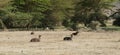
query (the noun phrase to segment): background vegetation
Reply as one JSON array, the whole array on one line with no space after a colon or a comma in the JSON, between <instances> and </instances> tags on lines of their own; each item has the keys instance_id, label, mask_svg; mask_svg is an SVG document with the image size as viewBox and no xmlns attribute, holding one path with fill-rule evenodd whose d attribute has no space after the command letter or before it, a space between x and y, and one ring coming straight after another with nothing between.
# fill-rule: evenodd
<instances>
[{"instance_id":1,"label":"background vegetation","mask_svg":"<svg viewBox=\"0 0 120 55\"><path fill-rule=\"evenodd\" d=\"M113 3L119 1L117 0L68 0L70 1L66 0L0 0L0 28L5 30L13 28L26 28L28 31L31 28L40 28L44 30L44 29L48 28L53 29L58 27L62 27L66 28L70 30L77 30L81 27L86 27L91 29L96 30L97 26L102 27L107 27L106 22L106 21L110 19L110 17L116 20L114 22L113 20L113 25L118 26L120 26L120 10L118 10L112 14L108 14L110 15L106 14L113 11L112 10L115 6L114 7Z\"/></svg>"}]
</instances>

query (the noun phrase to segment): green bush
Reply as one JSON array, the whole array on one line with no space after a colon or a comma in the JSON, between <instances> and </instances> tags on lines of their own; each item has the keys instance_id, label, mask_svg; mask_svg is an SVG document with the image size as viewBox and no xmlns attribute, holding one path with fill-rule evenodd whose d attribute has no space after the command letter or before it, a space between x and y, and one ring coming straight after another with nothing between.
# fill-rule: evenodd
<instances>
[{"instance_id":1,"label":"green bush","mask_svg":"<svg viewBox=\"0 0 120 55\"><path fill-rule=\"evenodd\" d=\"M17 12L15 13L9 13L5 15L2 19L6 26L9 28L22 27L26 27L26 26L30 21L32 18L32 16L31 15L26 13Z\"/></svg>"}]
</instances>

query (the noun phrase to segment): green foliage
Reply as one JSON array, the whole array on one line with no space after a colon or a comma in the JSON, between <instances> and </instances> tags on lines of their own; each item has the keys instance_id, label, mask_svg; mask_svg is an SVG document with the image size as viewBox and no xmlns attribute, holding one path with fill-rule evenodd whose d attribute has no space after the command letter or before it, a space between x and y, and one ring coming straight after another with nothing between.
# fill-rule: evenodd
<instances>
[{"instance_id":1,"label":"green foliage","mask_svg":"<svg viewBox=\"0 0 120 55\"><path fill-rule=\"evenodd\" d=\"M13 4L11 4L15 7L14 11L28 12L43 12L48 9L49 5L50 5L49 0L15 0L11 1Z\"/></svg>"},{"instance_id":2,"label":"green foliage","mask_svg":"<svg viewBox=\"0 0 120 55\"><path fill-rule=\"evenodd\" d=\"M36 27L41 25L41 22L40 21L43 17L44 19L45 14L43 13L47 10L51 8L49 8L50 6L50 0L13 0L12 2L12 6L16 8L13 9L13 12L16 12L17 11L30 14L30 15L34 18L30 19L29 24L28 22L26 26L27 28L32 27Z\"/></svg>"},{"instance_id":3,"label":"green foliage","mask_svg":"<svg viewBox=\"0 0 120 55\"><path fill-rule=\"evenodd\" d=\"M17 13L9 13L5 15L2 19L5 24L8 28L18 27L22 27L22 28L26 26L27 24L27 22L28 24L31 18L32 20L32 16L28 14L19 12L15 12Z\"/></svg>"},{"instance_id":4,"label":"green foliage","mask_svg":"<svg viewBox=\"0 0 120 55\"><path fill-rule=\"evenodd\" d=\"M63 25L64 26L67 28L71 28L72 23L71 20L72 16L74 15L73 12L74 7L73 2L73 0L68 0L70 1L64 0L51 0L51 8L52 8L47 14L48 16L46 17L50 18L48 20L50 19L54 20L54 25L59 26Z\"/></svg>"},{"instance_id":5,"label":"green foliage","mask_svg":"<svg viewBox=\"0 0 120 55\"><path fill-rule=\"evenodd\" d=\"M91 23L93 21L98 21L101 25L102 27L106 27L105 21L109 19L107 16L102 13L96 12L95 13L91 13L89 17L90 17L88 22Z\"/></svg>"},{"instance_id":6,"label":"green foliage","mask_svg":"<svg viewBox=\"0 0 120 55\"><path fill-rule=\"evenodd\" d=\"M3 5L2 9L0 6L0 28L4 29L4 31L8 31L7 28L7 27L3 21L2 19L4 18L7 13L9 13L9 12L6 8L5 10L5 6L8 6L4 4L1 5Z\"/></svg>"},{"instance_id":7,"label":"green foliage","mask_svg":"<svg viewBox=\"0 0 120 55\"><path fill-rule=\"evenodd\" d=\"M62 22L60 21L62 20L66 17L63 16L65 16L63 12L63 10L64 10L66 5L64 4L66 3L62 2L66 0L50 0L51 6L50 7L51 9L46 12L48 12L46 16L46 18L51 19L55 21L57 21L53 24L60 26L58 25L61 25Z\"/></svg>"},{"instance_id":8,"label":"green foliage","mask_svg":"<svg viewBox=\"0 0 120 55\"><path fill-rule=\"evenodd\" d=\"M113 17L115 19L113 23L113 25L118 26L120 26L120 9L118 9L117 12L116 12L110 16Z\"/></svg>"},{"instance_id":9,"label":"green foliage","mask_svg":"<svg viewBox=\"0 0 120 55\"><path fill-rule=\"evenodd\" d=\"M65 20L64 18L62 25L68 28L69 27L71 26L71 22L70 24L71 20L66 18Z\"/></svg>"},{"instance_id":10,"label":"green foliage","mask_svg":"<svg viewBox=\"0 0 120 55\"><path fill-rule=\"evenodd\" d=\"M94 22L93 24L93 21L98 22L102 25L100 26L106 26L106 25L105 21L109 19L108 18L104 13L103 11L105 10L112 9L110 8L115 6L111 5L111 3L112 3L116 0L68 0L70 1L66 0L7 0L3 1L5 0L0 0L1 1L0 4L0 21L1 27L4 27L5 29L5 25L7 28L37 28L35 27L42 28L47 28L45 27L53 28L57 26L58 27L63 25L64 26L69 29L69 28L73 30L78 30L78 26L79 24L83 24L88 27L92 27L90 28L95 29L97 25L96 26ZM114 21L114 23L119 23L117 18L116 20L118 21Z\"/></svg>"},{"instance_id":11,"label":"green foliage","mask_svg":"<svg viewBox=\"0 0 120 55\"><path fill-rule=\"evenodd\" d=\"M109 9L114 6L110 4L114 1L112 0L80 0L77 4L76 2L75 11L75 16L73 18L73 22L77 22L82 23L86 26L90 26L88 25L93 21L97 21L102 25L100 26L105 26L107 25L103 22L109 18L105 15L104 15L103 11L107 9Z\"/></svg>"},{"instance_id":12,"label":"green foliage","mask_svg":"<svg viewBox=\"0 0 120 55\"><path fill-rule=\"evenodd\" d=\"M78 23L71 22L71 19L64 19L62 25L66 27L66 28L70 30L77 31L79 29L78 24Z\"/></svg>"}]
</instances>

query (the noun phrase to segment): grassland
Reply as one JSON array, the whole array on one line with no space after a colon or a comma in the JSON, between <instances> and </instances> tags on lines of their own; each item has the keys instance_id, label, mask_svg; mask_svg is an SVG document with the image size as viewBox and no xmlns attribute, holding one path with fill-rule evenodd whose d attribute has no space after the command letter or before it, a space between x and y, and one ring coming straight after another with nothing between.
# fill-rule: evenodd
<instances>
[{"instance_id":1,"label":"grassland","mask_svg":"<svg viewBox=\"0 0 120 55\"><path fill-rule=\"evenodd\" d=\"M76 36L74 36L72 41L63 41L63 38L66 36L70 36L68 35L74 31L37 31L36 30L35 35L30 35L30 31L16 31L14 32L0 32L0 55L120 55L120 32L81 32ZM40 33L42 35L41 40L40 42L33 43L29 42L31 38L37 37Z\"/></svg>"}]
</instances>

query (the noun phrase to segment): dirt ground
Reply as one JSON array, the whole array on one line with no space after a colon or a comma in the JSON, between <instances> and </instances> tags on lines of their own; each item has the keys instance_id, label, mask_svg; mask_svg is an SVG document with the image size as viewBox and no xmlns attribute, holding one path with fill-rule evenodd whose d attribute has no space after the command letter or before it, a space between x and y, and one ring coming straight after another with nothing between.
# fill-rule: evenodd
<instances>
[{"instance_id":1,"label":"dirt ground","mask_svg":"<svg viewBox=\"0 0 120 55\"><path fill-rule=\"evenodd\" d=\"M120 55L120 32L81 32L76 36L74 36L72 41L63 41L63 39L65 36L69 36L71 32L72 33L74 32L70 31L37 31L36 30L35 35L30 35L30 32L32 31L16 31L14 32L0 32L0 55ZM39 34L42 35L41 40L40 42L33 43L29 42L31 38L38 37Z\"/></svg>"}]
</instances>

